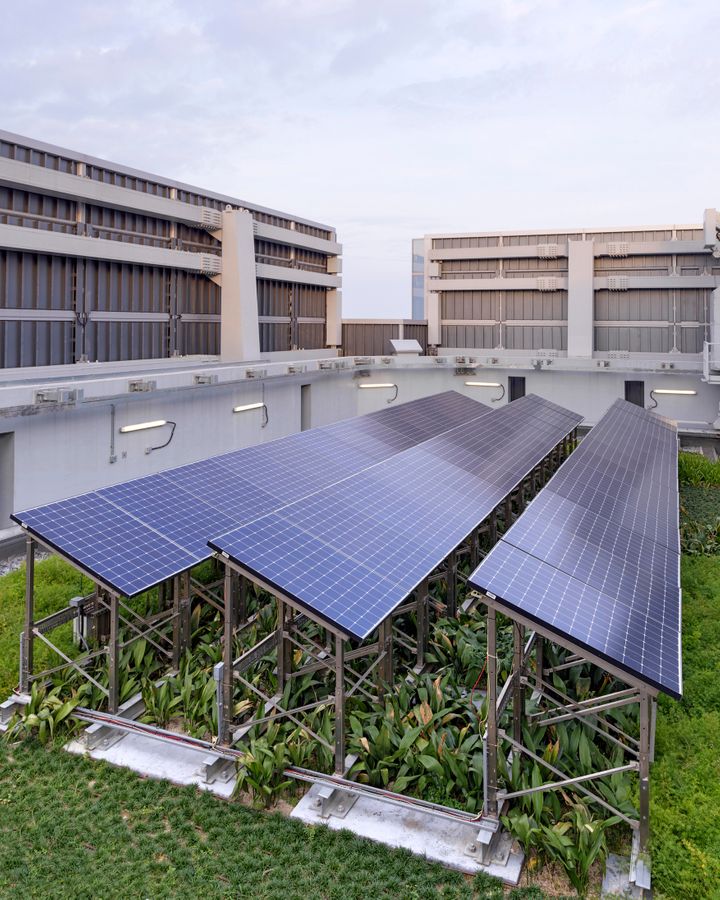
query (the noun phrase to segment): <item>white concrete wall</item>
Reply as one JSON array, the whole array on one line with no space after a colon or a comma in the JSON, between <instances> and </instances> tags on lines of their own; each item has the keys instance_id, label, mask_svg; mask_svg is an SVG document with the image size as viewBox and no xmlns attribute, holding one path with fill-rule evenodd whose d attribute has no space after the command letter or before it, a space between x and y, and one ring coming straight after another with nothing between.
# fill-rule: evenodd
<instances>
[{"instance_id":1,"label":"white concrete wall","mask_svg":"<svg viewBox=\"0 0 720 900\"><path fill-rule=\"evenodd\" d=\"M74 408L51 410L13 415L11 406L0 403L0 433L14 434L14 475L7 464L0 467L0 491L14 490L13 508L17 511L217 454L295 433L301 426L301 385L311 384L311 426L317 426L386 407L393 390L360 390L357 383L388 382L398 384L397 404L452 388L493 407L506 403L490 404L498 389L466 387L465 380L499 381L507 388L508 375L524 376L527 393L534 393L574 410L594 425L615 399L624 397L624 380L644 380L647 406L652 387L696 389L695 397L660 396L657 412L679 421L681 429L712 434L712 422L717 418L720 387L700 382L697 374L657 373L606 370L569 372L547 366L540 371L505 367L478 369L478 376L456 375L454 365L436 365L425 359L426 365L375 366L367 378L357 379L355 370L312 372L300 375L160 391L138 396L124 394L115 400L115 463L110 463L111 399L100 399L100 388L83 382L86 401ZM120 426L159 419L178 422L171 445L147 455L144 448L164 441L169 433L167 427L121 435ZM270 424L263 429L261 411L233 414L232 407L263 400L267 405ZM171 381L188 383L188 372L173 373ZM15 397L26 385L3 389ZM127 376L117 378L117 393L127 384ZM217 372L230 372L218 366Z\"/></svg>"}]
</instances>

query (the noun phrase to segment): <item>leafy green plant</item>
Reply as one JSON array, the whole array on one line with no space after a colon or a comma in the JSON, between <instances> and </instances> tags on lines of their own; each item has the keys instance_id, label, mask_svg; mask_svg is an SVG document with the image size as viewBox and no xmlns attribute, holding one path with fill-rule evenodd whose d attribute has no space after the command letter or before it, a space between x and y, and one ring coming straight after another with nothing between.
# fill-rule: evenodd
<instances>
[{"instance_id":1,"label":"leafy green plant","mask_svg":"<svg viewBox=\"0 0 720 900\"><path fill-rule=\"evenodd\" d=\"M60 726L64 726L65 731L69 732L75 724L70 716L75 707L79 705L79 700L75 699L63 700L59 695L59 687L48 690L36 682L31 686L30 701L11 725L7 733L8 739L28 737L32 735L36 736L41 743L46 743L52 740L60 730Z\"/></svg>"},{"instance_id":2,"label":"leafy green plant","mask_svg":"<svg viewBox=\"0 0 720 900\"><path fill-rule=\"evenodd\" d=\"M182 701L181 697L174 693L172 679L167 679L158 684L146 678L142 684L142 694L145 710L140 719L141 722L153 723L162 728L166 727L172 717L178 710Z\"/></svg>"},{"instance_id":3,"label":"leafy green plant","mask_svg":"<svg viewBox=\"0 0 720 900\"><path fill-rule=\"evenodd\" d=\"M607 853L606 830L621 820L616 816L603 820L594 818L584 803L576 802L562 820L551 826L542 825L542 847L547 856L560 864L564 869L577 893L582 897L587 895L591 867L596 860L605 858Z\"/></svg>"},{"instance_id":4,"label":"leafy green plant","mask_svg":"<svg viewBox=\"0 0 720 900\"><path fill-rule=\"evenodd\" d=\"M285 776L284 771L292 762L286 743L281 739L282 727L276 723L271 723L263 736L251 739L242 759L238 763L237 777L234 795L243 791L249 792L257 806L269 807L293 782Z\"/></svg>"}]
</instances>

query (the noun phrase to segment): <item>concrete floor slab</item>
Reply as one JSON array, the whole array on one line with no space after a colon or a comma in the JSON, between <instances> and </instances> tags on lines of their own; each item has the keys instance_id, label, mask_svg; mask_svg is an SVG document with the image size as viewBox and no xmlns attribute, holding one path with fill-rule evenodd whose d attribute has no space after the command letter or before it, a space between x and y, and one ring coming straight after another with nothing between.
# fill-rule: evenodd
<instances>
[{"instance_id":1,"label":"concrete floor slab","mask_svg":"<svg viewBox=\"0 0 720 900\"><path fill-rule=\"evenodd\" d=\"M523 852L510 850L506 864L482 865L465 850L477 837L478 827L431 815L418 809L409 809L367 797L360 797L342 819L331 815L328 819L321 818L318 804L320 785L314 785L292 811L291 816L312 825L324 824L334 830L346 829L357 835L394 847L402 847L417 855L469 874L474 874L481 870L510 884L516 885L519 881L523 860ZM510 835L505 834L502 840L511 843Z\"/></svg>"},{"instance_id":2,"label":"concrete floor slab","mask_svg":"<svg viewBox=\"0 0 720 900\"><path fill-rule=\"evenodd\" d=\"M216 781L211 784L204 782L201 768L208 755L207 750L199 750L166 742L161 745L157 740L134 734L125 734L122 738L105 749L88 750L80 741L75 740L66 745L66 750L77 755L87 755L94 759L104 760L114 765L125 767L148 777L166 780L179 785L194 785L202 790L208 791L224 799L229 799L232 795L235 783L235 777L226 782Z\"/></svg>"}]
</instances>

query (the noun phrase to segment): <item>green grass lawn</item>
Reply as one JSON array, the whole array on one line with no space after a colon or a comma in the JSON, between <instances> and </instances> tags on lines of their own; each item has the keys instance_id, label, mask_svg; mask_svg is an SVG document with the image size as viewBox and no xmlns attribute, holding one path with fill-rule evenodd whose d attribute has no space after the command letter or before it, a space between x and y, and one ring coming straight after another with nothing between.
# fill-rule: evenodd
<instances>
[{"instance_id":1,"label":"green grass lawn","mask_svg":"<svg viewBox=\"0 0 720 900\"><path fill-rule=\"evenodd\" d=\"M244 897L273 898L472 897L493 896L456 873L371 843L222 802L204 793L138 778L134 774L29 743L12 749L0 741L0 897L140 897ZM683 559L685 697L680 703L661 697L657 722L656 761L651 770L652 852L655 897L676 900L707 900L720 894L720 557L695 557ZM6 695L17 682L17 635L22 626L24 574L18 571L0 580L0 695ZM40 615L53 610L84 589L76 572L55 559L37 566L37 592Z\"/></svg>"}]
</instances>

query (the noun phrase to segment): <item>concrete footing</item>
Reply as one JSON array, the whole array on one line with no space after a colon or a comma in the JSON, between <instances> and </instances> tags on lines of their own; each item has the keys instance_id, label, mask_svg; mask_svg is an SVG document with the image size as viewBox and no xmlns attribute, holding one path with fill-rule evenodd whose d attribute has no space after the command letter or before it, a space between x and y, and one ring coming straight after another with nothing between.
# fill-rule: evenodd
<instances>
[{"instance_id":1,"label":"concrete footing","mask_svg":"<svg viewBox=\"0 0 720 900\"><path fill-rule=\"evenodd\" d=\"M361 796L339 816L323 816L322 785L315 784L292 811L291 816L311 825L325 824L334 830L346 829L358 836L368 838L392 847L402 847L417 855L469 874L483 871L512 885L518 884L524 858L521 851L513 848L511 836L505 832L499 836L493 860L486 864L481 864L479 849L476 856L468 849L476 845L479 825L433 815L421 809L390 804L380 799Z\"/></svg>"}]
</instances>

